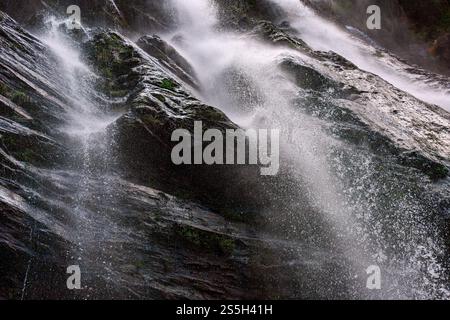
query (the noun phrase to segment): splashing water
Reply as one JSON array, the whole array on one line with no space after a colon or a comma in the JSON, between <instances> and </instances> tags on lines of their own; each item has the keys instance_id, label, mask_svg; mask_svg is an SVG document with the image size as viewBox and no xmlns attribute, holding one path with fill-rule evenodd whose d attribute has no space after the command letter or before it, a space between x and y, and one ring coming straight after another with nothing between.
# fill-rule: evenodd
<instances>
[{"instance_id":1,"label":"splashing water","mask_svg":"<svg viewBox=\"0 0 450 320\"><path fill-rule=\"evenodd\" d=\"M59 130L67 137L72 158L67 160L73 162L68 165L73 169L67 183L74 186L73 193L73 204L67 209L71 221L66 222L71 226L64 236L73 242L73 246L68 253L69 260L75 265L81 265L86 278L112 278L111 265L113 261L113 253L118 251L110 244L117 239L118 228L114 222L107 218L102 210L114 211L114 181L109 174L109 170L113 162L111 158L107 127L122 115L121 114L108 112L103 104L109 103L104 99L100 99L95 84L97 77L87 64L81 59L79 45L60 29L68 22L50 18L48 22L51 26L47 33L40 36L41 41L46 45L56 58L61 74L62 86L66 89L61 93L67 103L67 123ZM89 282L97 283L98 279Z\"/></svg>"},{"instance_id":2,"label":"splashing water","mask_svg":"<svg viewBox=\"0 0 450 320\"><path fill-rule=\"evenodd\" d=\"M298 89L278 68L279 63L287 58L298 59L303 62L309 58L294 50L271 47L250 37L216 30L217 11L208 1L194 0L189 2L174 0L181 21L180 28L175 33L165 34L165 39L178 49L193 65L203 86L201 94L206 102L218 106L235 122L245 128L265 127L284 128L282 140L287 141L292 134L296 144L285 143L282 147L283 160L292 171L298 187L313 207L317 209L335 235L344 259L350 261L349 272L356 278L364 273L366 268L372 264L382 265L386 273L384 282L386 287L381 294L383 298L404 298L408 297L425 298L449 296L444 280L446 271L437 258L443 254L435 233L424 230L433 226L424 227L420 216L428 217L427 206L416 200L413 191L403 187L403 181L387 182L389 178L381 175L377 170L378 160L369 153L349 151L347 146L329 135L323 128L324 123L294 108L291 99L298 96ZM399 88L411 93L424 101L450 107L447 93L416 83L412 75L403 72L401 63L392 59L388 61L374 56L375 49L316 16L297 0L275 0L289 15L289 21L300 33L302 38L316 50L333 50L342 55L361 68L379 75ZM397 188L403 189L397 199L386 199L385 195L393 192ZM374 296L355 287L354 298ZM301 220L295 216L300 213L293 211L290 216L293 225ZM295 208L295 199L288 199ZM181 34L183 42L176 41ZM297 228L309 228L306 224Z\"/></svg>"},{"instance_id":3,"label":"splashing water","mask_svg":"<svg viewBox=\"0 0 450 320\"><path fill-rule=\"evenodd\" d=\"M47 23L51 26L47 33L39 37L43 41L58 59L67 90L65 94L68 98L70 106L68 113L70 119L67 127L63 129L67 134L75 136L86 137L93 133L102 131L111 123L117 119L117 115L106 115L99 111L93 96L93 84L95 80L95 75L83 61L81 60L78 45L64 33L60 31L60 28L66 26L68 21L60 21L51 16Z\"/></svg>"}]
</instances>

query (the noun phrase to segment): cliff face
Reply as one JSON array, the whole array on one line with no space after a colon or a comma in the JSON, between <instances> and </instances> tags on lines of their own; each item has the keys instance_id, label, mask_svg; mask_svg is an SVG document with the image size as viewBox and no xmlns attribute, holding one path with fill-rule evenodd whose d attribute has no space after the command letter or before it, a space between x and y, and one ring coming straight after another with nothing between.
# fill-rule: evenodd
<instances>
[{"instance_id":1,"label":"cliff face","mask_svg":"<svg viewBox=\"0 0 450 320\"><path fill-rule=\"evenodd\" d=\"M174 22L173 9L169 1L156 1L136 0L132 1L120 0L30 0L25 7L22 2L13 0L0 1L0 10L5 12L25 26L31 28L39 27L42 22L42 16L49 13L58 16L66 16L66 8L71 5L76 5L80 7L82 15L82 23L85 25L94 25L98 27L103 27L115 29L127 34L131 34L143 30L155 32L168 29Z\"/></svg>"},{"instance_id":2,"label":"cliff face","mask_svg":"<svg viewBox=\"0 0 450 320\"><path fill-rule=\"evenodd\" d=\"M0 293L0 299L40 299L107 298L138 299L143 298L238 299L264 296L258 280L245 271L246 265L262 247L248 225L194 204L187 199L211 200L214 186L218 192L213 202L219 206L219 199L228 199L225 190L238 191L236 181L218 191L218 181L226 184L226 177L219 177L221 170L204 168L188 174L170 165L170 130L191 126L197 120L220 129L236 127L221 111L198 102L174 77L176 50L169 51L170 56L163 53L164 43L156 58L147 54L115 32L101 32L87 43L78 45L98 76L81 73L86 81L73 82L60 59L47 45L27 32L8 16L0 11ZM85 104L92 109L100 106L118 118L101 132L92 133L84 142L69 134L62 128L74 122L73 111ZM86 271L83 281L97 289L79 294L65 290L65 269L74 262ZM105 261L114 265L114 277L103 269ZM237 220L245 220L236 209L231 215ZM227 176L237 180L239 175L235 171ZM93 89L97 97L90 101L90 93ZM168 61L164 69L157 61ZM217 181L208 188L207 179ZM162 189L168 190L177 197L164 193ZM88 112L88 117L95 117L96 112ZM117 234L114 225L122 225ZM110 239L100 244L99 238ZM81 254L84 261L75 259ZM116 171L123 172L121 179ZM81 105L75 100L83 100Z\"/></svg>"},{"instance_id":3,"label":"cliff face","mask_svg":"<svg viewBox=\"0 0 450 320\"><path fill-rule=\"evenodd\" d=\"M165 33L177 28L177 19L168 1L120 0L33 0L22 10L18 1L0 0L0 6L20 22L0 11L0 299L93 299L98 298L159 299L376 298L361 281L369 262L356 253L362 248L387 269L388 277L401 278L404 283L388 281L382 297L445 298L447 255L441 241L447 241L450 212L450 114L405 92L375 74L363 70L336 53L319 51L309 46L287 20L287 10L272 0L214 0L220 16L208 38L190 38L181 30ZM192 131L195 120L220 131L239 128L215 104L203 101L207 86L201 72L213 75L214 93L230 94L257 119L255 126L277 125L292 131L292 140L283 139L279 176L261 177L257 166L175 166L170 158L172 147L171 134L176 128ZM60 24L46 36L47 29L34 35L27 30L41 27L40 12L62 17L68 4L79 4L90 36L79 40ZM66 267L78 263L83 271L83 291L74 293L66 289ZM389 31L406 42L411 38L399 29L410 30L409 20L386 19L386 42ZM238 35L230 47L212 50L213 40L222 36L221 27ZM187 52L193 46L203 60L213 51L214 68L200 68ZM354 10L334 1L320 9L341 18ZM246 49L256 45L263 51L282 53L270 58L250 50L252 62L242 58ZM407 17L403 8L383 3L389 15ZM228 50L240 58L238 63L221 60L221 56L232 56ZM365 18L364 0L357 7ZM408 270L408 275L397 276L398 270ZM443 271L434 269L442 259ZM208 46L195 47L204 40Z\"/></svg>"},{"instance_id":4,"label":"cliff face","mask_svg":"<svg viewBox=\"0 0 450 320\"><path fill-rule=\"evenodd\" d=\"M362 0L358 1L348 0L303 0L318 12L334 19L344 25L354 26L374 39L382 46L392 51L408 61L446 74L450 74L450 0L427 1L413 0ZM382 13L382 30L367 30L366 23L368 6L374 4L380 6Z\"/></svg>"}]
</instances>

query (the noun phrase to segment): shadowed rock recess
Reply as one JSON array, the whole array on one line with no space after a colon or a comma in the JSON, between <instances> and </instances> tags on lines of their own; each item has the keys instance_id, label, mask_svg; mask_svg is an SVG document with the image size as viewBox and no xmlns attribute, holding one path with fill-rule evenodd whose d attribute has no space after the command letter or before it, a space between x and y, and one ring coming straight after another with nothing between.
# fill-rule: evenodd
<instances>
[{"instance_id":1,"label":"shadowed rock recess","mask_svg":"<svg viewBox=\"0 0 450 320\"><path fill-rule=\"evenodd\" d=\"M277 53L270 66L260 66L270 75L271 93L237 63L218 70L201 70L188 49L199 44L180 32L185 27L178 1L125 1L117 0L73 1L30 1L26 7L16 1L0 0L0 201L0 299L374 299L383 298L450 299L449 245L450 193L450 114L439 106L424 102L336 53L313 49L289 20L289 12L280 0L211 0L218 18L213 27L200 33L226 34L224 43L236 38ZM194 121L202 121L204 129L239 129L225 105L214 105L217 96L250 112L257 128L268 128L276 121L281 129L280 170L277 176L261 176L259 165L174 165L171 159L173 130L180 129L194 130ZM381 291L366 290L366 268L371 265L380 265L386 285ZM66 29L63 20L67 5L78 4L82 10L83 30ZM67 266L79 265L82 272L82 290L67 290ZM440 88L450 89L449 79L412 66L418 77L438 79ZM262 112L267 101L276 102L274 114L290 111L285 118ZM217 49L217 69L226 61L227 54ZM226 79L203 76L218 73ZM270 101L276 89L280 99ZM209 50L205 44L195 51Z\"/></svg>"}]
</instances>

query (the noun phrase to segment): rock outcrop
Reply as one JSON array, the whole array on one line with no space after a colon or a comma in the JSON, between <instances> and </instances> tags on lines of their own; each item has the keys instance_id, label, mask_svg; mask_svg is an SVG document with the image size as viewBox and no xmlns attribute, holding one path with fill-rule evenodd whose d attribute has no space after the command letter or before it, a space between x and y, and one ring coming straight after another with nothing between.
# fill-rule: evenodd
<instances>
[{"instance_id":1,"label":"rock outcrop","mask_svg":"<svg viewBox=\"0 0 450 320\"><path fill-rule=\"evenodd\" d=\"M203 90L194 69L186 58L157 34L177 26L170 4L159 1L96 0L92 1L67 1L67 5L79 4L88 25L104 27L86 31L86 37L63 39L79 50L81 67L74 64L75 71L67 69L48 43L33 36L6 14L0 13L0 299L206 299L343 298L374 297L369 293L361 291L359 273L365 273L346 246L354 234L367 232L367 242L382 248L396 248L389 253L395 269L408 268L412 262L425 269L430 265L408 259L415 256L418 242L448 240L448 220L450 216L450 115L443 110L414 98L374 74L360 70L356 65L333 52L314 51L285 21L286 12L268 0L237 1L214 0L220 13L220 28L286 51L274 64L280 82L289 84L288 100L292 111L314 129L304 139L324 137L329 171L341 180L330 205L314 193L331 182L325 178L308 180L308 176L317 174L314 164L322 159L308 159L304 169L289 157L288 152L303 147L303 141L283 141L280 174L275 177L261 177L259 166L175 165L171 159L173 130L185 129L192 133L195 121L202 121L203 131L214 128L222 131L239 128L224 113L196 97ZM264 92L255 87L249 76L237 68L227 68L221 73L224 93L233 92L237 97L232 103L251 110L263 102ZM35 13L41 10L61 15L66 1L31 1L30 6L20 12L16 1L3 1L0 7L28 26L39 28ZM83 290L75 292L66 289L66 268L71 265L80 265L83 271ZM102 124L86 134L82 123L93 119ZM413 296L423 288L413 288L406 278L406 296ZM81 129L70 131L67 126L77 124L74 114L82 116ZM445 39L435 44L436 54L445 55ZM350 247L373 254L363 241ZM350 228L348 239L331 229ZM345 216L338 208L345 205L354 216ZM440 253L431 263L447 258L446 253ZM344 224L354 218L356 227ZM139 39L134 44L126 35Z\"/></svg>"},{"instance_id":2,"label":"rock outcrop","mask_svg":"<svg viewBox=\"0 0 450 320\"><path fill-rule=\"evenodd\" d=\"M450 31L450 2L446 0L441 0L429 2L406 0L379 0L375 1L323 0L318 1L302 0L315 9L318 13L331 18L344 26L352 26L360 30L374 39L382 46L397 54L408 61L444 74L450 75L450 68L448 52L449 42L442 42ZM366 25L368 15L366 11L370 5L378 5L381 9L382 26L381 30L369 30Z\"/></svg>"},{"instance_id":3,"label":"rock outcrop","mask_svg":"<svg viewBox=\"0 0 450 320\"><path fill-rule=\"evenodd\" d=\"M170 29L173 25L175 21L171 13L173 10L169 2L161 1L153 1L137 0L133 1L121 0L78 0L74 1L68 0L32 0L28 1L26 6L16 1L10 0L5 0L0 3L0 10L5 12L21 23L33 29L40 27L46 15L50 14L60 17L69 17L67 10L68 6L76 5L80 7L82 24L87 27L92 26L110 28L121 31L128 34L133 34L143 30L156 32Z\"/></svg>"},{"instance_id":4,"label":"rock outcrop","mask_svg":"<svg viewBox=\"0 0 450 320\"><path fill-rule=\"evenodd\" d=\"M175 193L183 191L183 175L156 170L163 183L152 183L148 170L160 164L156 159L167 159L171 128L189 126L194 119L203 120L208 124L221 127L235 127L221 112L190 97L170 75L157 66L157 57L150 57L114 33L99 34L87 47L87 54L103 76L103 93L117 99L119 88L127 89L126 113L112 125L109 134L113 136L125 168L131 172L125 177L142 182L141 185L123 180L112 173L96 167L89 179L85 181L77 164L77 145L58 130L67 122L68 112L73 106L64 81L59 78L58 62L41 42L16 25L7 15L1 13L0 96L1 173L0 182L0 254L1 258L0 297L13 299L114 298L140 299L145 298L249 298L264 297L258 279L254 279L247 262L263 246L248 225L232 221L187 200L187 196L182 200L143 185L173 186L169 189ZM67 266L74 264L85 266L84 293L73 293L65 287ZM91 194L83 200L96 199L88 208L80 210L78 192ZM109 271L119 276L117 282L110 283L111 275L103 268L106 259L114 269ZM97 238L106 232L110 236L99 244ZM83 250L83 261L77 261L76 256ZM81 210L90 218L78 219ZM122 225L118 234L112 225ZM104 183L110 186L105 194ZM95 246L90 245L91 240L97 242ZM170 81L170 88L163 80Z\"/></svg>"}]
</instances>

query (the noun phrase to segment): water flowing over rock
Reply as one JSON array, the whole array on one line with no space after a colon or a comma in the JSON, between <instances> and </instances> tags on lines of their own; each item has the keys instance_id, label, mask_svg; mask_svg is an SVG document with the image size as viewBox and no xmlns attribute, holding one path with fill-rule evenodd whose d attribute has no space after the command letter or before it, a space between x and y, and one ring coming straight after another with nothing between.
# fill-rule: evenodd
<instances>
[{"instance_id":1,"label":"water flowing over rock","mask_svg":"<svg viewBox=\"0 0 450 320\"><path fill-rule=\"evenodd\" d=\"M67 153L77 151L66 136L41 124L39 119L65 119L63 108L72 108L68 97L58 97L53 93L68 91L51 85L58 85L57 71L48 74L52 60L42 56L42 69L34 68L29 80L20 74L26 72L31 55L45 52L44 45L20 28L6 15L2 15L2 31L7 32L2 48L2 71L9 73L2 76L2 116L9 116L11 120L2 117L0 129L2 134L2 184L1 188L2 212L2 297L17 298L69 298L73 296L64 288L65 267L77 263L73 251L84 251L82 265L87 264L91 269L88 278L92 286L86 298L221 298L248 298L258 296L257 292L251 290L253 276L246 273L242 257L251 256L260 241L249 228L241 224L231 222L205 209L146 187L124 181L115 176L108 176L104 169L90 167L89 170L101 170L81 184L82 192L92 193L88 200L92 198L98 201L83 209L86 221L75 221L77 196L79 173L72 163L64 163L76 155ZM105 66L100 59L110 59L102 54L106 48L111 55L122 54L123 59L107 63L114 78L125 75L124 81L115 85L129 85L123 89L135 90L134 97L128 104L137 106L116 121L112 127L124 126L120 133L134 140L136 147L148 145L152 152L137 155L134 149L121 149L122 156L129 161L149 163L155 150L163 157L162 146L151 141L155 137L148 131L140 132L140 127L155 130L164 139L171 122L175 128L178 120L169 114L157 114L155 108L139 106L152 97L150 85L144 77L152 78L161 86L161 80L170 79L148 56L147 65L142 62L142 78L132 70L139 62L127 60L140 53L115 33L98 35L95 41L108 43L117 47L102 47L97 43L89 52L101 68ZM170 94L168 89L160 88L153 91L154 96L185 102L184 114L192 113L193 118L210 122L218 120L231 127L235 126L221 113L200 103L178 89ZM116 224L122 224L123 230L111 230L115 235L101 244L101 248L94 248L88 243ZM117 283L112 284L96 268L104 268L102 259L108 260L120 276ZM5 59L13 50L24 56L24 64L8 65ZM87 224L93 239L78 240L77 231L70 229L81 228L80 224ZM47 282L61 285L48 291L42 287ZM102 192L107 179L110 188L107 197ZM52 272L59 275L57 279L45 279ZM239 289L247 281L249 290L244 292ZM131 258L127 250L127 245L136 255ZM16 263L21 263L23 270L13 268ZM29 128L49 131L48 135ZM139 229L124 231L133 225ZM113 80L106 76L104 82L108 83ZM120 243L121 254L114 243ZM159 121L167 122L152 128ZM3 106L10 108L5 115ZM197 289L192 288L192 282L196 282ZM13 88L25 90L18 93ZM233 270L243 270L239 275ZM54 126L62 123L55 120ZM117 137L117 144L123 141Z\"/></svg>"},{"instance_id":2,"label":"water flowing over rock","mask_svg":"<svg viewBox=\"0 0 450 320\"><path fill-rule=\"evenodd\" d=\"M296 0L192 0L188 6L180 0L163 1L33 1L21 12L16 1L2 0L0 8L0 34L0 299L367 299L449 299L450 139L449 78L411 65L366 40L315 15L313 10ZM280 170L277 176L261 176L261 165L175 165L171 160L173 130L185 129L193 133L195 121L202 121L202 130L280 129ZM65 10L70 3L81 6L84 27L77 35L65 27ZM383 290L368 291L365 284L367 266L378 265L383 271ZM83 291L71 291L66 288L67 266L81 266ZM331 33L342 41L332 52L326 33ZM441 39L434 50L446 52Z\"/></svg>"},{"instance_id":3,"label":"water flowing over rock","mask_svg":"<svg viewBox=\"0 0 450 320\"><path fill-rule=\"evenodd\" d=\"M418 64L449 75L450 69L448 49L450 42L441 42L450 31L450 3L446 0L440 0L429 2L425 2L418 0L382 0L372 1L364 0L355 2L347 0L302 0L320 13L355 31L355 36L364 36L368 35L375 40L380 46L385 47L412 63ZM368 16L367 9L370 5L378 5L382 11L381 19L382 26L381 30L367 30L366 25ZM443 48L436 51L436 41Z\"/></svg>"},{"instance_id":4,"label":"water flowing over rock","mask_svg":"<svg viewBox=\"0 0 450 320\"><path fill-rule=\"evenodd\" d=\"M195 74L195 72L192 67L173 47L157 36L144 36L137 41L137 45L150 55L154 57L174 74L181 79L181 80L195 88L199 87Z\"/></svg>"}]
</instances>

